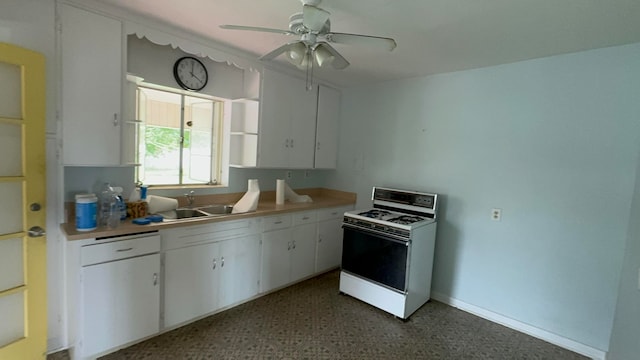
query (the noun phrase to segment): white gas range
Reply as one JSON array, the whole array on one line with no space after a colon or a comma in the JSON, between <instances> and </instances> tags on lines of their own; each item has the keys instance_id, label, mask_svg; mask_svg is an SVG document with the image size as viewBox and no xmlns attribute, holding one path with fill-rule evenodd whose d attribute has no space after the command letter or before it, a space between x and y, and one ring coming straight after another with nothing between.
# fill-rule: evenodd
<instances>
[{"instance_id":1,"label":"white gas range","mask_svg":"<svg viewBox=\"0 0 640 360\"><path fill-rule=\"evenodd\" d=\"M391 313L399 318L406 319L421 306L429 300L435 241L437 198L436 194L377 187L372 190L373 208L349 211L344 214L343 227L343 245L342 268L340 279L340 291Z\"/></svg>"}]
</instances>

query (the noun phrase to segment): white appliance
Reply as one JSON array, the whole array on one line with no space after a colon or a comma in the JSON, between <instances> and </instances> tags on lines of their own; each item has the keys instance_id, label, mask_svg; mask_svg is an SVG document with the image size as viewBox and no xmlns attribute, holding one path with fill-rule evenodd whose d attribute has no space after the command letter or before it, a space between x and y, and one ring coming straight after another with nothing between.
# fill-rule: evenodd
<instances>
[{"instance_id":1,"label":"white appliance","mask_svg":"<svg viewBox=\"0 0 640 360\"><path fill-rule=\"evenodd\" d=\"M342 267L340 277L340 292L354 297L379 308L405 320L430 299L430 293L436 229L437 194L419 192L378 187L374 187L372 192L373 208L345 212L343 223L343 244Z\"/></svg>"}]
</instances>

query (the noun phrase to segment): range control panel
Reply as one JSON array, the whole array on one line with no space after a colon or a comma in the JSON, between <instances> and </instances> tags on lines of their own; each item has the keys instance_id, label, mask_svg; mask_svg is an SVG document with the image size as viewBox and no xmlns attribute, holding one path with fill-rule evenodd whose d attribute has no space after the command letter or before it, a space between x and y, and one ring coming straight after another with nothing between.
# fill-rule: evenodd
<instances>
[{"instance_id":1,"label":"range control panel","mask_svg":"<svg viewBox=\"0 0 640 360\"><path fill-rule=\"evenodd\" d=\"M436 205L437 194L433 194L401 190L384 188L374 187L372 200L384 201L430 209L434 210Z\"/></svg>"}]
</instances>

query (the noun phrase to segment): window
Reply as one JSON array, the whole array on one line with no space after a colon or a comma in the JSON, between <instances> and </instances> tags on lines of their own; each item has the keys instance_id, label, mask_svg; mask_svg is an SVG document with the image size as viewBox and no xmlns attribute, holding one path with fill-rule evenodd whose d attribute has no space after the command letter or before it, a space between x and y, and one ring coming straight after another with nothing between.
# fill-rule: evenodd
<instances>
[{"instance_id":1,"label":"window","mask_svg":"<svg viewBox=\"0 0 640 360\"><path fill-rule=\"evenodd\" d=\"M140 164L136 172L137 181L150 185L164 185L219 184L221 169L221 129L223 116L224 102L205 96L196 96L138 86L136 93L136 104L137 118L141 121L136 158Z\"/></svg>"}]
</instances>

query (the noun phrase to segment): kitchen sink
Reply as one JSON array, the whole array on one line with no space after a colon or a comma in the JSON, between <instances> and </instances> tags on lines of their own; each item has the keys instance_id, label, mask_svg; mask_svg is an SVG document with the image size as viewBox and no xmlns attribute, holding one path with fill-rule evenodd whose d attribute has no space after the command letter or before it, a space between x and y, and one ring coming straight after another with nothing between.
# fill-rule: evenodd
<instances>
[{"instance_id":1,"label":"kitchen sink","mask_svg":"<svg viewBox=\"0 0 640 360\"><path fill-rule=\"evenodd\" d=\"M231 205L209 205L211 206L199 207L198 206L197 210L204 212L210 215L222 215L229 214L232 212L233 206Z\"/></svg>"},{"instance_id":2,"label":"kitchen sink","mask_svg":"<svg viewBox=\"0 0 640 360\"><path fill-rule=\"evenodd\" d=\"M181 208L177 209L158 213L158 214L163 216L164 219L172 220L192 218L199 217L207 216L210 215L197 209L189 208Z\"/></svg>"},{"instance_id":3,"label":"kitchen sink","mask_svg":"<svg viewBox=\"0 0 640 360\"><path fill-rule=\"evenodd\" d=\"M233 207L232 205L209 205L205 206L201 206L190 208L178 208L178 209L161 212L157 213L160 215L166 220L175 220L195 218L199 217L216 216L231 214Z\"/></svg>"}]
</instances>

